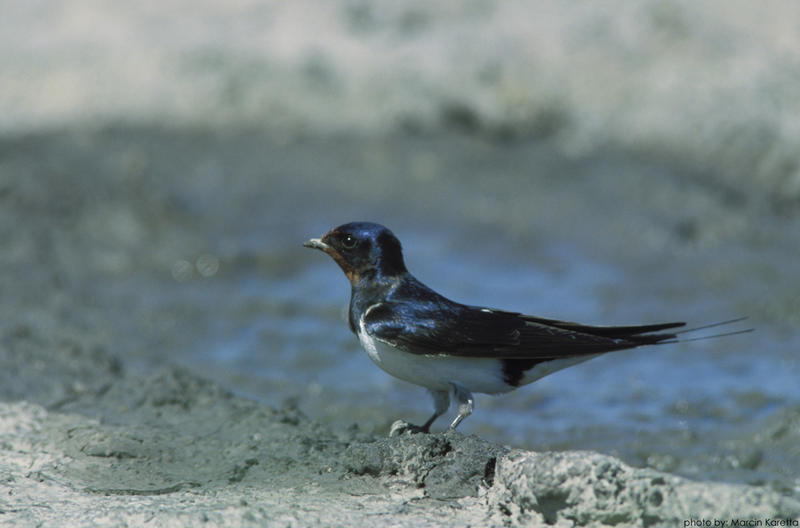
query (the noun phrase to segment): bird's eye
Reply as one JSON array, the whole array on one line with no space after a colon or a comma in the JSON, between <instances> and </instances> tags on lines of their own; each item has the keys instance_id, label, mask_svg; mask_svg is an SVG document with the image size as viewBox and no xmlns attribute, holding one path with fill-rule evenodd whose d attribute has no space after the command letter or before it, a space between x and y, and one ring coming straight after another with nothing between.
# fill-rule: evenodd
<instances>
[{"instance_id":1,"label":"bird's eye","mask_svg":"<svg viewBox=\"0 0 800 528\"><path fill-rule=\"evenodd\" d=\"M351 235L350 236L349 234L344 236L342 240L342 246L346 249L353 249L357 244L357 239Z\"/></svg>"}]
</instances>

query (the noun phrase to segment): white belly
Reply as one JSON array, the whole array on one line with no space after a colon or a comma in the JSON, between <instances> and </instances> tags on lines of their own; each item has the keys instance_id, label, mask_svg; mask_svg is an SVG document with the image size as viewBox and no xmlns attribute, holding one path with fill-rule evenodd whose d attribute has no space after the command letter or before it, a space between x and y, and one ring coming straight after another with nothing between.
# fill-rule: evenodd
<instances>
[{"instance_id":1,"label":"white belly","mask_svg":"<svg viewBox=\"0 0 800 528\"><path fill-rule=\"evenodd\" d=\"M486 358L472 358L431 355L421 355L404 352L372 338L364 332L359 332L359 339L372 361L386 372L400 379L437 391L449 391L452 383L457 383L471 392L495 394L509 391L514 388L504 382L500 360Z\"/></svg>"}]
</instances>

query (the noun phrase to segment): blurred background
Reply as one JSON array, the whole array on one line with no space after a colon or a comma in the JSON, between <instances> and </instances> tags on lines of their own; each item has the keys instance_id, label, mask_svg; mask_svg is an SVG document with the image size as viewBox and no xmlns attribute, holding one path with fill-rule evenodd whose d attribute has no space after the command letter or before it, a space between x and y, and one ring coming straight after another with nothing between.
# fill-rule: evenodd
<instances>
[{"instance_id":1,"label":"blurred background","mask_svg":"<svg viewBox=\"0 0 800 528\"><path fill-rule=\"evenodd\" d=\"M455 300L594 324L623 324L686 320L691 327L744 315L757 332L733 337L615 353L556 374L507 396L481 397L461 432L528 449L591 449L618 455L630 463L692 476L767 485L800 494L800 394L797 390L800 316L800 6L787 2L714 1L600 2L459 1L384 3L361 1L225 1L11 0L0 3L0 313L5 350L2 396L53 404L98 387L95 369L152 369L166 363L181 365L244 396L275 405L295 405L315 420L384 433L396 418L422 423L432 407L423 389L393 379L370 363L346 325L349 284L331 259L301 247L302 242L348 220L372 220L389 226L404 244L408 267L422 281Z\"/></svg>"}]
</instances>

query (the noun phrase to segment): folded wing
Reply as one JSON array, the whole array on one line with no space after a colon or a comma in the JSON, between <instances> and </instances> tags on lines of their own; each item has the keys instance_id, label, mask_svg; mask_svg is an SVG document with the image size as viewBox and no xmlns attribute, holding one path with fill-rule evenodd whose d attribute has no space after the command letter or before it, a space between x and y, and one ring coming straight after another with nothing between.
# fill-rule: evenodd
<instances>
[{"instance_id":1,"label":"folded wing","mask_svg":"<svg viewBox=\"0 0 800 528\"><path fill-rule=\"evenodd\" d=\"M555 359L595 354L662 342L676 339L676 334L661 331L684 326L684 322L677 322L632 326L591 326L498 310L462 305L455 303L444 305L439 303L419 306L406 303L383 302L372 307L364 315L365 330L375 338L413 354L448 355L466 357L479 357L533 359Z\"/></svg>"}]
</instances>

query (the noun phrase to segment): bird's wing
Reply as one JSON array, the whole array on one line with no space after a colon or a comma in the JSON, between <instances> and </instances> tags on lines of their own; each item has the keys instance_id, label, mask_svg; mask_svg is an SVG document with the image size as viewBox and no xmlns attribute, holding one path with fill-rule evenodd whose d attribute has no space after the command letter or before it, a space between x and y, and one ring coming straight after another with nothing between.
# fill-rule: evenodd
<instances>
[{"instance_id":1,"label":"bird's wing","mask_svg":"<svg viewBox=\"0 0 800 528\"><path fill-rule=\"evenodd\" d=\"M467 357L550 359L588 355L640 346L676 338L673 333L647 333L682 325L679 323L617 327L598 327L528 316L516 313L457 304L449 305L417 305L406 303L383 302L368 308L363 317L364 330L374 338L413 354L449 355Z\"/></svg>"},{"instance_id":2,"label":"bird's wing","mask_svg":"<svg viewBox=\"0 0 800 528\"><path fill-rule=\"evenodd\" d=\"M685 326L686 322L673 322L642 325L622 326L597 326L587 325L571 322L525 315L519 315L527 321L542 324L572 331L613 338L628 338L654 332Z\"/></svg>"}]
</instances>

